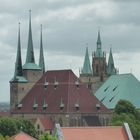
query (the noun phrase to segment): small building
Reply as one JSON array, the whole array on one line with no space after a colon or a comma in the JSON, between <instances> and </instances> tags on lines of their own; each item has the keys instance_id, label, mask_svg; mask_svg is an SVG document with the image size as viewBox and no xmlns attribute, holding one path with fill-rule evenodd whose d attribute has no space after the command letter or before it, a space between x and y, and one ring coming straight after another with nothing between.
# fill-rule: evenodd
<instances>
[{"instance_id":1,"label":"small building","mask_svg":"<svg viewBox=\"0 0 140 140\"><path fill-rule=\"evenodd\" d=\"M45 133L43 132L49 132L47 133L52 134L54 128L54 124L50 118L48 117L39 117L41 118L37 118L34 124L35 127L38 133L38 135Z\"/></svg>"},{"instance_id":2,"label":"small building","mask_svg":"<svg viewBox=\"0 0 140 140\"><path fill-rule=\"evenodd\" d=\"M95 95L106 107L110 109L114 109L119 100L127 100L131 102L137 109L140 109L140 83L133 74L129 73L127 74L121 74L113 75L107 79L107 81L99 88L95 94Z\"/></svg>"},{"instance_id":3,"label":"small building","mask_svg":"<svg viewBox=\"0 0 140 140\"><path fill-rule=\"evenodd\" d=\"M58 123L56 126L56 136L58 139L59 140L134 140L128 125L127 123L123 123L125 124L122 126L113 126L91 127L59 127Z\"/></svg>"},{"instance_id":4,"label":"small building","mask_svg":"<svg viewBox=\"0 0 140 140\"><path fill-rule=\"evenodd\" d=\"M11 137L11 140L38 140L29 135L23 132L21 132Z\"/></svg>"}]
</instances>

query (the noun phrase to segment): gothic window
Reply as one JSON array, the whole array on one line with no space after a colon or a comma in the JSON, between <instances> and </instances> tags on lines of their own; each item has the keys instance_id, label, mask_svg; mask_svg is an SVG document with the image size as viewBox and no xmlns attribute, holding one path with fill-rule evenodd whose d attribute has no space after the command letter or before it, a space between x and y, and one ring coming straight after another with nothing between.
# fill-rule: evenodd
<instances>
[{"instance_id":1,"label":"gothic window","mask_svg":"<svg viewBox=\"0 0 140 140\"><path fill-rule=\"evenodd\" d=\"M99 71L99 67L97 63L96 68L96 72L98 75Z\"/></svg>"}]
</instances>

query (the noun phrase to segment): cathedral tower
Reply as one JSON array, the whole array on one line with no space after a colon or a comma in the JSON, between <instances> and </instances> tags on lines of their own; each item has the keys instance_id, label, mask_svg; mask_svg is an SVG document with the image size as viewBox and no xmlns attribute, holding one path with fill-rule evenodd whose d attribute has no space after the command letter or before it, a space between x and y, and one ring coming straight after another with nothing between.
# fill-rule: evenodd
<instances>
[{"instance_id":1,"label":"cathedral tower","mask_svg":"<svg viewBox=\"0 0 140 140\"><path fill-rule=\"evenodd\" d=\"M102 44L100 35L100 31L98 31L97 44L96 51L93 53L92 58L92 64L93 76L97 76L100 77L101 81L103 81L104 77L104 75L105 77L107 73L106 70L107 67L106 62L106 57L105 52L102 51Z\"/></svg>"}]
</instances>

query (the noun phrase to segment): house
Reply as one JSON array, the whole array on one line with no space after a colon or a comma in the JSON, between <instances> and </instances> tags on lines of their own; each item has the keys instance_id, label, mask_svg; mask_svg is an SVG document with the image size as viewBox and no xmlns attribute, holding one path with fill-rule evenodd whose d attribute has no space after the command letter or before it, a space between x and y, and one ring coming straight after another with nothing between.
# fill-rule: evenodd
<instances>
[{"instance_id":1,"label":"house","mask_svg":"<svg viewBox=\"0 0 140 140\"><path fill-rule=\"evenodd\" d=\"M125 124L122 126L108 126L92 127L60 127L57 123L56 126L56 135L58 139L59 140L119 140L134 140L128 125L127 123L123 123Z\"/></svg>"},{"instance_id":2,"label":"house","mask_svg":"<svg viewBox=\"0 0 140 140\"><path fill-rule=\"evenodd\" d=\"M38 133L38 135L45 133L43 132L49 132L47 133L52 134L54 128L54 124L50 118L46 117L39 117L41 118L37 118L34 124L35 127Z\"/></svg>"}]
</instances>

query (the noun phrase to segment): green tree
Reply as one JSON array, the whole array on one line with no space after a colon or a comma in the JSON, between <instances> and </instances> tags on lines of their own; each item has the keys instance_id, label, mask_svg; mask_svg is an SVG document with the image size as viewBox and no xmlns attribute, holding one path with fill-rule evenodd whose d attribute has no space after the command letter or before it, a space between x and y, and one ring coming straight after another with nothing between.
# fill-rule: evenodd
<instances>
[{"instance_id":1,"label":"green tree","mask_svg":"<svg viewBox=\"0 0 140 140\"><path fill-rule=\"evenodd\" d=\"M39 140L57 140L57 138L51 135L46 132L40 136Z\"/></svg>"},{"instance_id":2,"label":"green tree","mask_svg":"<svg viewBox=\"0 0 140 140\"><path fill-rule=\"evenodd\" d=\"M128 101L124 100L120 100L117 105L116 105L114 114L111 121L110 125L115 125L120 126L120 125L122 126L124 122L127 122L129 124L133 137L137 140L139 140L140 138L140 119L139 115L140 116L138 111L136 110L135 106Z\"/></svg>"},{"instance_id":3,"label":"green tree","mask_svg":"<svg viewBox=\"0 0 140 140\"><path fill-rule=\"evenodd\" d=\"M0 132L4 137L7 136L11 136L16 134L21 131L22 131L34 137L37 137L37 133L34 126L33 125L30 121L25 119L19 118L0 118Z\"/></svg>"},{"instance_id":4,"label":"green tree","mask_svg":"<svg viewBox=\"0 0 140 140\"><path fill-rule=\"evenodd\" d=\"M0 140L10 140L12 139L8 136L5 136L4 138L4 136L0 134Z\"/></svg>"}]
</instances>

